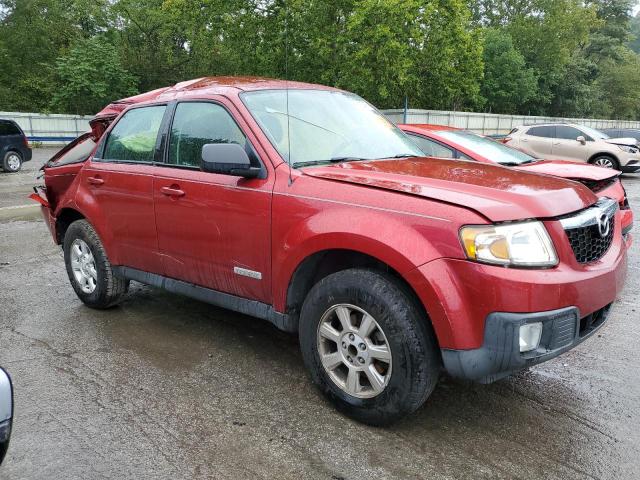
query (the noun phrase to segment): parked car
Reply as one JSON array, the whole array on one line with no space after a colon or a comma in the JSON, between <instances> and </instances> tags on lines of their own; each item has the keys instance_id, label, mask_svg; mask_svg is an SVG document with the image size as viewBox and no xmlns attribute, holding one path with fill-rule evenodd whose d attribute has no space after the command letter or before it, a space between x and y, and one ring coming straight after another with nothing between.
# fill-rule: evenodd
<instances>
[{"instance_id":1,"label":"parked car","mask_svg":"<svg viewBox=\"0 0 640 480\"><path fill-rule=\"evenodd\" d=\"M622 214L622 231L625 236L630 232L633 226L633 214L624 188L619 178L619 172L596 166L575 162L552 160L542 160L498 142L471 132L447 126L423 124L398 125L427 156L451 159L455 158L504 165L535 173L553 175L582 183L600 197L614 198L618 203Z\"/></svg>"},{"instance_id":2,"label":"parked car","mask_svg":"<svg viewBox=\"0 0 640 480\"><path fill-rule=\"evenodd\" d=\"M550 158L562 160L576 160L590 163L599 166L623 171L629 173L637 172L640 168L640 152L636 138L611 138L607 135L597 130L585 126L569 124L540 124L542 125L520 126L512 129L503 142L537 158Z\"/></svg>"},{"instance_id":3,"label":"parked car","mask_svg":"<svg viewBox=\"0 0 640 480\"><path fill-rule=\"evenodd\" d=\"M620 128L613 128L609 129L601 129L600 131L612 138L633 138L640 142L640 129Z\"/></svg>"},{"instance_id":4,"label":"parked car","mask_svg":"<svg viewBox=\"0 0 640 480\"><path fill-rule=\"evenodd\" d=\"M304 363L321 391L343 412L368 424L385 425L417 409L433 391L442 368L454 376L488 383L526 367L551 359L583 342L603 325L625 279L628 250L622 238L620 212L617 201L600 198L576 182L478 162L426 158L410 139L367 102L350 93L323 86L257 78L201 78L108 106L93 121L96 149L84 162L64 163L64 155L44 168L45 184L36 196L55 242L61 245L70 282L78 297L89 307L103 309L116 305L126 293L131 279L267 320L283 330L298 333Z\"/></svg>"},{"instance_id":5,"label":"parked car","mask_svg":"<svg viewBox=\"0 0 640 480\"><path fill-rule=\"evenodd\" d=\"M22 130L17 123L11 120L6 120L0 119L0 158L2 162L0 165L5 172L13 173L20 170L23 162L31 160L32 156L32 152L27 138Z\"/></svg>"},{"instance_id":6,"label":"parked car","mask_svg":"<svg viewBox=\"0 0 640 480\"><path fill-rule=\"evenodd\" d=\"M8 448L11 435L13 415L13 391L11 379L7 372L4 369L0 368L0 464L3 462Z\"/></svg>"}]
</instances>

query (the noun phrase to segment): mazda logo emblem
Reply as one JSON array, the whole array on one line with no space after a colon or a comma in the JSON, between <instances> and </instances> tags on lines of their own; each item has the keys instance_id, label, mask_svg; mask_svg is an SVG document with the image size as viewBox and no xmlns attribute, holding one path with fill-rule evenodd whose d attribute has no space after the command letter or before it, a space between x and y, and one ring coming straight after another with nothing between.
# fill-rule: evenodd
<instances>
[{"instance_id":1,"label":"mazda logo emblem","mask_svg":"<svg viewBox=\"0 0 640 480\"><path fill-rule=\"evenodd\" d=\"M597 221L597 225L600 236L604 238L605 237L609 234L610 230L610 220L608 216L604 213L603 213L598 217Z\"/></svg>"}]
</instances>

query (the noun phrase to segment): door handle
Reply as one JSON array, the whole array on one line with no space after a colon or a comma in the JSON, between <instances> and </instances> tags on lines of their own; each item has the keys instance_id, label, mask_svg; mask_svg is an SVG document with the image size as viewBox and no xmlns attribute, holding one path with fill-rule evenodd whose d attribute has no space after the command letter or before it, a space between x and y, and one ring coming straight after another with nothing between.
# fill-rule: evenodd
<instances>
[{"instance_id":1,"label":"door handle","mask_svg":"<svg viewBox=\"0 0 640 480\"><path fill-rule=\"evenodd\" d=\"M89 177L88 176L87 181L89 184L98 186L104 184L104 180L98 177Z\"/></svg>"},{"instance_id":2,"label":"door handle","mask_svg":"<svg viewBox=\"0 0 640 480\"><path fill-rule=\"evenodd\" d=\"M166 187L161 187L161 193L167 196L176 197L181 197L185 195L185 192L178 187L176 186L168 187L164 186Z\"/></svg>"}]
</instances>

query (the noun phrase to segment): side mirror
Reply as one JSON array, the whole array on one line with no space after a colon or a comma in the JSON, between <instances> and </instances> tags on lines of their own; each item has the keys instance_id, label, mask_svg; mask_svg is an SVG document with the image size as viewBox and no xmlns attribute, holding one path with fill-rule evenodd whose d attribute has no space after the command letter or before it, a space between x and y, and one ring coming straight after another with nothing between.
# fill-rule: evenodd
<instances>
[{"instance_id":1,"label":"side mirror","mask_svg":"<svg viewBox=\"0 0 640 480\"><path fill-rule=\"evenodd\" d=\"M578 136L576 140L583 145L587 144L586 143L586 140L584 136Z\"/></svg>"},{"instance_id":2,"label":"side mirror","mask_svg":"<svg viewBox=\"0 0 640 480\"><path fill-rule=\"evenodd\" d=\"M202 170L206 172L237 176L247 178L257 178L262 172L261 168L252 166L249 158L243 147L234 143L221 143L217 144L207 144L202 147L202 161L201 166Z\"/></svg>"},{"instance_id":3,"label":"side mirror","mask_svg":"<svg viewBox=\"0 0 640 480\"><path fill-rule=\"evenodd\" d=\"M0 368L0 464L2 463L8 448L11 434L13 414L13 391L11 379L9 375L4 370Z\"/></svg>"}]
</instances>

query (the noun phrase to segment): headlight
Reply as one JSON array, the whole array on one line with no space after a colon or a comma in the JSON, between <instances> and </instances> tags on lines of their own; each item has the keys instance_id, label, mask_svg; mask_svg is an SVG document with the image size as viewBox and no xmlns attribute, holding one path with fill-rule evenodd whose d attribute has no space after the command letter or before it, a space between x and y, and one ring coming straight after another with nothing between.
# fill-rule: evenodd
<instances>
[{"instance_id":1,"label":"headlight","mask_svg":"<svg viewBox=\"0 0 640 480\"><path fill-rule=\"evenodd\" d=\"M631 154L637 154L639 151L638 147L622 145L618 145L619 148L624 151Z\"/></svg>"},{"instance_id":2,"label":"headlight","mask_svg":"<svg viewBox=\"0 0 640 480\"><path fill-rule=\"evenodd\" d=\"M478 226L465 226L460 231L460 238L467 257L471 260L483 263L507 266L534 267L551 267L557 265L558 259L551 240L543 224L539 220L520 223Z\"/></svg>"}]
</instances>

